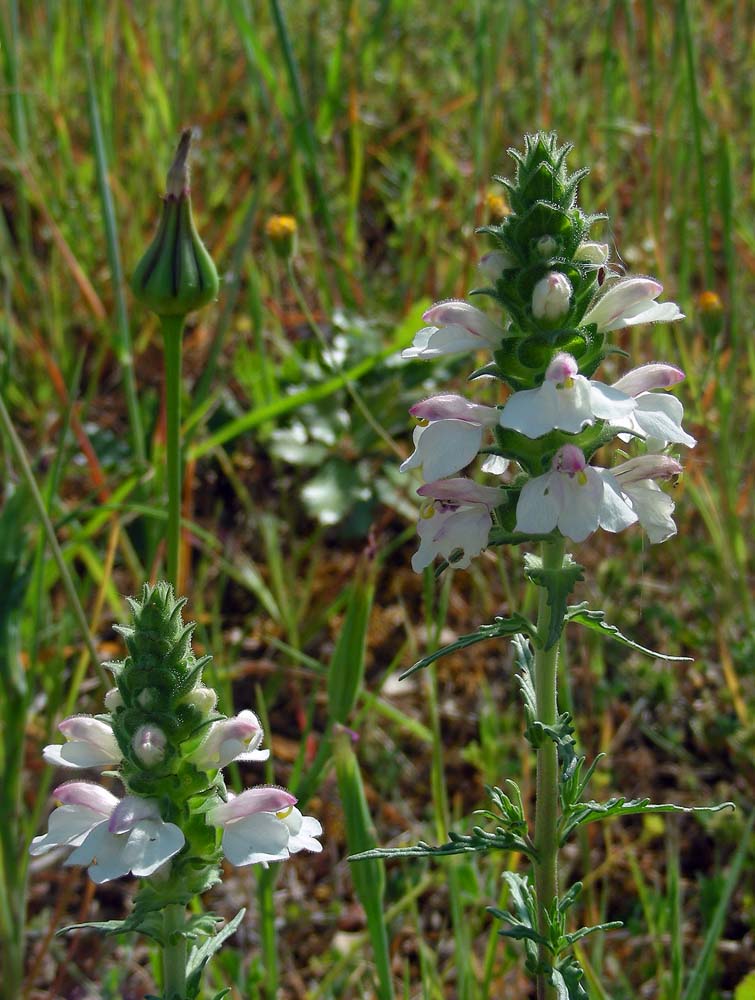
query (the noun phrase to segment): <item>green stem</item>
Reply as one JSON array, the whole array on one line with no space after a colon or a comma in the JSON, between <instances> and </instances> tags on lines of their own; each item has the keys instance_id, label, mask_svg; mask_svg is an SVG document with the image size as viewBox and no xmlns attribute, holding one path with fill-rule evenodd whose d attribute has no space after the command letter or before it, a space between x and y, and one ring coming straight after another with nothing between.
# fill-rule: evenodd
<instances>
[{"instance_id":1,"label":"green stem","mask_svg":"<svg viewBox=\"0 0 755 1000\"><path fill-rule=\"evenodd\" d=\"M537 856L534 866L538 905L538 930L543 937L549 938L546 911L558 892L558 829L559 778L557 746L548 738L537 751L537 774L535 840ZM558 642L546 649L546 638L550 628L553 611L548 602L548 590L542 587L539 597L535 659L535 684L538 721L547 726L555 725L557 718L557 676ZM566 541L560 539L542 543L543 570L561 569ZM556 1000L556 989L540 973L537 985L538 1000ZM541 946L541 960L550 965L551 955Z\"/></svg>"},{"instance_id":2,"label":"green stem","mask_svg":"<svg viewBox=\"0 0 755 1000\"><path fill-rule=\"evenodd\" d=\"M167 575L177 594L179 589L180 531L182 476L181 445L181 388L182 336L185 317L163 316L161 320L164 343L167 430L166 445L166 466L168 497L168 511L166 541Z\"/></svg>"},{"instance_id":3,"label":"green stem","mask_svg":"<svg viewBox=\"0 0 755 1000\"><path fill-rule=\"evenodd\" d=\"M166 906L163 914L164 928L166 939L162 954L163 974L163 993L166 1000L186 1000L186 964L187 952L185 936L177 936L173 942L169 939L173 933L184 929L186 916L184 904L171 904Z\"/></svg>"}]
</instances>

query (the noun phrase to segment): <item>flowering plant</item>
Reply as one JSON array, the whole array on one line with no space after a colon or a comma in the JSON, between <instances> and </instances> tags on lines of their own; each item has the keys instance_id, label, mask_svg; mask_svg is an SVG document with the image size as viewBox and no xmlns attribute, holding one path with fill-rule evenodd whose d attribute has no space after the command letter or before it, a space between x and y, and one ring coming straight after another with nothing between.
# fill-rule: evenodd
<instances>
[{"instance_id":1,"label":"flowering plant","mask_svg":"<svg viewBox=\"0 0 755 1000\"><path fill-rule=\"evenodd\" d=\"M117 683L105 698L108 712L98 717L74 716L59 723L66 743L44 748L47 762L74 769L101 769L121 782L126 794L120 799L104 786L91 781L73 780L61 784L53 792L60 804L50 815L47 833L32 840L31 853L36 856L57 848L72 848L64 864L88 866L90 876L97 885L130 874L144 879L130 915L124 920L74 925L95 927L109 934L138 931L161 943L164 953L164 1000L183 1000L197 996L203 966L239 924L244 910L215 934L216 919L211 913L186 919L186 904L218 882L222 856L235 866L267 865L303 850L319 852L321 827L314 817L302 816L290 791L274 786L255 786L235 796L227 791L222 769L231 763L265 760L270 751L260 749L264 734L256 716L248 709L229 719L216 710L216 693L202 683L202 672L211 657L195 658L191 648L192 624L183 624L181 612L185 599L175 597L171 585L145 586L140 600L131 600L132 623L120 628L129 654L122 662L108 663ZM186 943L207 936L211 940L195 944L187 959Z\"/></svg>"},{"instance_id":2,"label":"flowering plant","mask_svg":"<svg viewBox=\"0 0 755 1000\"><path fill-rule=\"evenodd\" d=\"M537 757L537 792L534 822L531 826L516 782L490 790L491 808L483 812L496 825L493 833L477 825L470 836L454 833L445 845L367 851L353 859L406 854L444 855L499 849L519 851L531 860L534 878L508 870L510 909L490 911L506 925L501 934L524 942L527 968L537 983L539 1000L587 998L573 944L587 934L616 924L567 931L567 917L581 889L579 882L560 893L557 852L577 827L606 817L649 812L696 812L677 805L616 797L600 803L584 798L595 766L576 753L572 718L557 709L558 648L567 623L579 624L655 657L674 659L645 649L605 622L603 613L567 601L583 570L565 550L566 542L582 542L600 528L615 533L639 522L653 544L675 535L674 501L658 484L678 476L683 467L668 447L696 443L682 427L683 404L663 391L685 377L676 365L652 362L630 370L610 385L593 378L601 363L611 355L626 356L609 338L612 331L640 324L684 319L676 303L658 301L663 286L650 277L620 277L611 269L609 247L590 239L591 226L603 216L586 215L577 204L578 185L586 171L567 172L568 146L559 147L554 134L526 136L524 152L510 151L517 167L514 181L498 178L507 190L512 211L500 223L482 228L495 244L480 266L489 283L474 294L488 296L506 312L501 325L467 302L454 300L432 305L404 358L429 359L453 353L486 351L493 357L472 372L469 380L494 379L510 391L503 405L482 405L454 394L437 395L411 407L420 424L414 433L415 450L401 469L422 471L419 547L411 563L420 572L440 556L441 567L465 568L486 548L539 542L541 554L524 554L524 574L541 589L536 623L519 614L499 618L422 659L404 677L453 651L493 637L510 637L514 643L524 704L525 736ZM486 455L482 470L498 479L483 484L457 475L480 454ZM625 452L622 462L594 463L596 454L618 439Z\"/></svg>"}]
</instances>

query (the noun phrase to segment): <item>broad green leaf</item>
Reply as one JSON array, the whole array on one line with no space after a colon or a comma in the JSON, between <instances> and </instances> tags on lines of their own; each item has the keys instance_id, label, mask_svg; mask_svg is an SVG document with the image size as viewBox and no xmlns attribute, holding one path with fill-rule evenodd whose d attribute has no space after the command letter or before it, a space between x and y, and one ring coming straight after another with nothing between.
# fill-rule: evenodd
<instances>
[{"instance_id":1,"label":"broad green leaf","mask_svg":"<svg viewBox=\"0 0 755 1000\"><path fill-rule=\"evenodd\" d=\"M530 621L519 614L516 614L510 618L497 617L493 623L481 626L474 632L462 636L418 661L410 668L400 675L400 679L405 679L417 671L428 666L442 657L485 640L525 633L533 636L536 630Z\"/></svg>"},{"instance_id":2,"label":"broad green leaf","mask_svg":"<svg viewBox=\"0 0 755 1000\"><path fill-rule=\"evenodd\" d=\"M575 623L606 636L628 647L652 657L674 662L692 662L692 657L672 656L654 651L624 636L616 626L605 622L605 612L589 610L586 603L568 607L566 614L565 623Z\"/></svg>"}]
</instances>

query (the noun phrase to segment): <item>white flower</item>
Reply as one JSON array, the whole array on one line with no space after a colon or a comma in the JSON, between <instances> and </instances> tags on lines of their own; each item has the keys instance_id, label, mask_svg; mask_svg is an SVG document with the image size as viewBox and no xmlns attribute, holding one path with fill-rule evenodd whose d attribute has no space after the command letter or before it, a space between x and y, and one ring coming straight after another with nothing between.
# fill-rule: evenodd
<instances>
[{"instance_id":1,"label":"white flower","mask_svg":"<svg viewBox=\"0 0 755 1000\"><path fill-rule=\"evenodd\" d=\"M491 511L502 501L502 492L498 489L479 485L465 478L439 480L422 486L418 491L419 495L430 498L433 502L423 509L418 524L420 546L412 559L412 568L419 573L439 555L449 560L454 567L465 568L486 547L492 522Z\"/></svg>"},{"instance_id":2,"label":"white flower","mask_svg":"<svg viewBox=\"0 0 755 1000\"><path fill-rule=\"evenodd\" d=\"M78 847L90 832L97 826L108 821L119 801L117 797L98 785L88 782L73 781L60 785L52 793L62 804L50 814L47 833L32 840L29 850L34 857L60 846Z\"/></svg>"},{"instance_id":3,"label":"white flower","mask_svg":"<svg viewBox=\"0 0 755 1000\"><path fill-rule=\"evenodd\" d=\"M586 425L597 419L603 419L626 425L626 419L638 405L627 393L616 386L611 387L578 374L578 364L570 354L559 353L551 361L546 371L544 383L536 389L518 391L511 396L500 413L500 423L502 427L514 429L530 438L537 438L555 429L577 434Z\"/></svg>"},{"instance_id":4,"label":"white flower","mask_svg":"<svg viewBox=\"0 0 755 1000\"><path fill-rule=\"evenodd\" d=\"M568 310L573 289L571 283L563 273L556 271L552 271L547 274L535 284L532 295L532 314L537 319L544 319L550 321L556 321L566 314Z\"/></svg>"},{"instance_id":5,"label":"white flower","mask_svg":"<svg viewBox=\"0 0 755 1000\"><path fill-rule=\"evenodd\" d=\"M209 822L223 828L222 846L226 857L235 867L258 863L267 868L269 862L283 860L302 849L318 852L322 847L314 838L322 833L320 823L312 817L305 817L295 808L296 797L284 789L270 786L260 786L243 792L237 796L229 795L228 801L213 808L207 815Z\"/></svg>"},{"instance_id":6,"label":"white flower","mask_svg":"<svg viewBox=\"0 0 755 1000\"><path fill-rule=\"evenodd\" d=\"M651 542L663 541L676 531L670 516L674 508L673 502L652 480L674 476L682 470L680 464L668 456L648 455L633 459L609 470L588 466L580 449L572 445L565 445L555 454L550 472L529 480L522 489L517 506L516 530L529 534L547 534L555 528L575 542L582 541L599 527L610 532L617 532L639 521L647 532Z\"/></svg>"},{"instance_id":7,"label":"white flower","mask_svg":"<svg viewBox=\"0 0 755 1000\"><path fill-rule=\"evenodd\" d=\"M261 725L255 714L247 709L235 717L217 720L208 727L202 744L187 758L204 770L217 770L226 766L233 761L257 761L266 760L269 756L269 750L258 750L264 735Z\"/></svg>"},{"instance_id":8,"label":"white flower","mask_svg":"<svg viewBox=\"0 0 755 1000\"><path fill-rule=\"evenodd\" d=\"M46 761L54 765L80 769L94 767L106 767L120 763L122 756L111 727L108 723L85 715L76 715L63 720L59 723L58 727L68 741L61 745L48 745L43 750L43 756Z\"/></svg>"},{"instance_id":9,"label":"white flower","mask_svg":"<svg viewBox=\"0 0 755 1000\"><path fill-rule=\"evenodd\" d=\"M637 406L624 423L629 430L646 439L649 450L655 451L660 450L670 443L682 444L688 447L694 447L697 441L682 429L681 423L684 413L682 404L675 396L649 391L658 388L666 388L683 380L685 373L675 366L661 363L650 363L632 370L617 381L613 387L635 398ZM625 440L629 435L619 435Z\"/></svg>"},{"instance_id":10,"label":"white flower","mask_svg":"<svg viewBox=\"0 0 755 1000\"><path fill-rule=\"evenodd\" d=\"M657 322L672 322L684 318L676 303L670 302L658 303L654 300L662 293L663 286L653 279L642 277L621 278L610 286L589 309L582 320L583 324L596 324L599 331L604 332L644 323Z\"/></svg>"},{"instance_id":11,"label":"white flower","mask_svg":"<svg viewBox=\"0 0 755 1000\"><path fill-rule=\"evenodd\" d=\"M672 499L653 480L672 478L682 472L682 465L669 456L648 454L631 459L609 470L601 470L605 481L611 478L618 487L625 501L629 502L639 522L646 532L651 543L659 543L676 534L677 529L672 517L675 505Z\"/></svg>"},{"instance_id":12,"label":"white flower","mask_svg":"<svg viewBox=\"0 0 755 1000\"><path fill-rule=\"evenodd\" d=\"M522 489L516 510L516 530L528 534L547 534L555 528L575 542L582 541L599 527L604 502L605 484L598 471L587 465L583 452L574 445L564 445L554 456L550 472L527 481ZM622 501L619 494L614 515L625 520L627 525L638 519L627 504Z\"/></svg>"},{"instance_id":13,"label":"white flower","mask_svg":"<svg viewBox=\"0 0 755 1000\"><path fill-rule=\"evenodd\" d=\"M497 425L499 414L497 408L472 403L457 395L447 394L430 398L411 407L410 413L417 418L429 422L426 426L417 426L412 434L416 450L400 467L401 472L414 468L422 468L423 477L427 481L443 478L461 470L475 458L482 444L483 428Z\"/></svg>"},{"instance_id":14,"label":"white flower","mask_svg":"<svg viewBox=\"0 0 755 1000\"><path fill-rule=\"evenodd\" d=\"M494 349L499 347L505 332L477 308L462 300L450 300L433 305L422 317L429 325L416 334L412 345L401 353L405 359L419 358L427 359L463 351L474 351L485 348Z\"/></svg>"},{"instance_id":15,"label":"white flower","mask_svg":"<svg viewBox=\"0 0 755 1000\"><path fill-rule=\"evenodd\" d=\"M37 856L58 846L68 846L76 848L66 860L65 865L89 865L89 876L98 884L132 873L142 877L150 876L181 850L185 842L184 833L174 824L163 822L156 802L126 795L121 801L100 786L85 782L69 782L55 789L54 794L63 804L51 813L47 834L32 841L30 853Z\"/></svg>"},{"instance_id":16,"label":"white flower","mask_svg":"<svg viewBox=\"0 0 755 1000\"><path fill-rule=\"evenodd\" d=\"M116 806L108 820L95 826L64 863L68 865L88 865L89 875L95 883L100 884L131 873L139 877L146 877L153 874L182 849L185 843L184 834L177 825L163 822L157 802L126 795Z\"/></svg>"}]
</instances>

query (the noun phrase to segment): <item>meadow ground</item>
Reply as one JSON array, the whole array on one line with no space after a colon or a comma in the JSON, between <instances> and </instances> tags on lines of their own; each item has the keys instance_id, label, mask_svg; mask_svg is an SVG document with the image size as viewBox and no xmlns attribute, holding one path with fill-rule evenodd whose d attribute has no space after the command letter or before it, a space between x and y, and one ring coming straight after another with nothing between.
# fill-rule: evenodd
<instances>
[{"instance_id":1,"label":"meadow ground","mask_svg":"<svg viewBox=\"0 0 755 1000\"><path fill-rule=\"evenodd\" d=\"M737 0L575 3L385 0L74 3L8 0L0 14L0 390L25 444L103 661L122 652L113 624L125 619L124 597L160 573L165 430L157 323L131 299L125 281L151 235L177 133L189 123L202 131L194 164L194 216L223 278L219 300L193 320L185 340L185 592L225 708L266 710L279 783L292 784L322 763L309 808L325 825L324 854L300 858L267 875L236 870L203 902L226 918L247 904L248 920L215 965L211 985L237 998L376 996L368 927L351 882L342 812L330 759L326 684L352 581L375 587L359 700L350 722L379 845L438 840L485 804L484 786L512 776L533 792L510 650L498 643L478 644L399 684L397 673L441 642L533 603L514 548L436 581L413 574L417 484L396 471L412 448L408 405L444 385L464 389L461 364L399 361L430 301L468 293L487 241L474 230L494 217L502 190L491 178L513 170L505 151L539 128L574 144L570 165L591 167L579 199L586 210L609 213L602 231L627 271L657 275L688 317L682 324L626 330L619 339L636 364L658 358L682 364L687 426L699 441L675 490L679 536L651 549L638 531L596 536L578 552L587 576L578 593L644 645L695 660L665 665L585 633L569 635L562 703L573 710L583 753L607 752L594 792L694 803L734 800L739 809L704 820L629 820L593 826L564 856L564 875L584 881L583 920L623 919L625 926L581 945L591 999L752 998L755 961L751 835L755 701L752 572L755 347L749 307L755 284L753 5ZM39 756L62 714L99 710L103 693L28 498L23 496L17 462L2 435L0 661L2 667L0 995L17 1000L22 960L25 998L138 998L155 987L149 948L92 936L53 937L64 922L122 916L134 888L127 879L95 891L81 870L35 862L27 873L26 845L44 825L52 776ZM387 864L385 915L395 996L473 1000L527 997L519 952L483 908L501 902L501 872L522 859L502 856ZM273 252L264 224L276 212L296 218L299 244L290 265ZM247 765L236 787L260 779Z\"/></svg>"}]
</instances>

